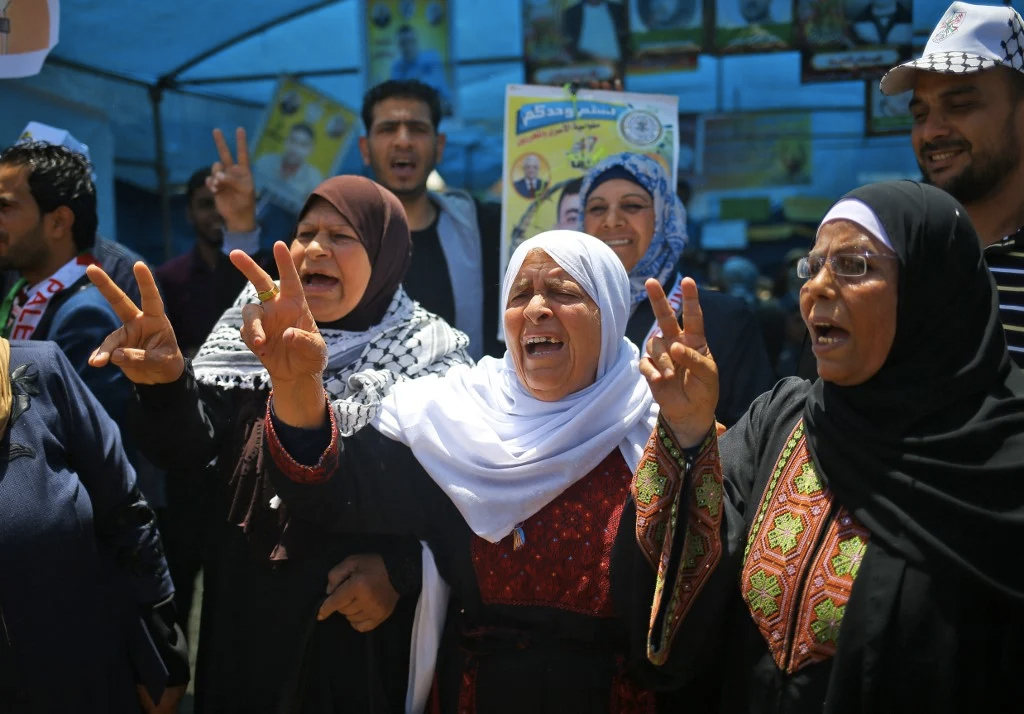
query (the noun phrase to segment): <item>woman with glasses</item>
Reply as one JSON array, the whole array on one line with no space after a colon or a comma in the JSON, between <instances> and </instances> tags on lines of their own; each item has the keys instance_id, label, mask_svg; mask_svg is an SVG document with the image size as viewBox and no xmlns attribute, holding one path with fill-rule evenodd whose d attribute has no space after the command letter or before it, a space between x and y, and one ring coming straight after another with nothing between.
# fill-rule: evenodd
<instances>
[{"instance_id":1,"label":"woman with glasses","mask_svg":"<svg viewBox=\"0 0 1024 714\"><path fill-rule=\"evenodd\" d=\"M716 710L723 712L955 712L1003 709L1019 695L1019 677L1024 665L1024 573L1015 547L1024 536L1024 375L1009 361L994 289L965 209L943 191L910 181L857 188L832 207L819 228L811 254L801 261L800 311L811 335L819 376L814 382L790 378L757 399L739 423L719 438L713 428L719 377L698 318L679 328L658 281L647 282L663 334L651 340L641 367L661 410L632 487L639 541L659 571L646 646L649 659L705 693L718 678ZM685 280L686 314L699 312L695 287Z\"/></svg>"}]
</instances>

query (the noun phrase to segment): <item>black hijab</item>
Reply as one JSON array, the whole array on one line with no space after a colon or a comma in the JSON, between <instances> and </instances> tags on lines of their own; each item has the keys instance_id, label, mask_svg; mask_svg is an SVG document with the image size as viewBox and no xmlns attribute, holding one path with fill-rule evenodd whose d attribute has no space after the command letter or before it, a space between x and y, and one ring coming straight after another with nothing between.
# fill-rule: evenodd
<instances>
[{"instance_id":1,"label":"black hijab","mask_svg":"<svg viewBox=\"0 0 1024 714\"><path fill-rule=\"evenodd\" d=\"M875 212L899 258L899 277L896 334L890 352L880 371L863 384L846 388L819 380L809 390L804 413L810 451L821 474L838 498L871 532L872 542L911 566L932 573L951 573L1018 600L1024 600L1024 568L1006 555L1024 542L1024 375L1010 362L999 318L996 288L983 259L979 239L962 205L938 188L908 181L867 185L843 197L860 200Z\"/></svg>"},{"instance_id":2,"label":"black hijab","mask_svg":"<svg viewBox=\"0 0 1024 714\"><path fill-rule=\"evenodd\" d=\"M340 319L329 323L317 323L323 328L363 332L381 321L406 273L411 260L412 244L411 235L404 209L397 197L385 188L365 177L348 175L329 178L318 186L309 196L299 215L299 221L318 198L327 201L351 224L367 252L371 268L371 274L363 297L352 311Z\"/></svg>"}]
</instances>

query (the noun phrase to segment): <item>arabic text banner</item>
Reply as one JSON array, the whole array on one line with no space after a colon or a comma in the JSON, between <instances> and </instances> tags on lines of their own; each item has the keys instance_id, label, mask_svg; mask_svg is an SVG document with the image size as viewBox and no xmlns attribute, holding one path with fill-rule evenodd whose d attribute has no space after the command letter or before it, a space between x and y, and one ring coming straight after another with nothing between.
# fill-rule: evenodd
<instances>
[{"instance_id":1,"label":"arabic text banner","mask_svg":"<svg viewBox=\"0 0 1024 714\"><path fill-rule=\"evenodd\" d=\"M506 90L502 203L502 266L506 265L511 253L519 243L541 232L557 228L576 228L580 213L579 182L585 173L605 157L628 150L657 158L674 183L679 155L677 124L679 97L583 90L572 96L560 88L510 84Z\"/></svg>"}]
</instances>

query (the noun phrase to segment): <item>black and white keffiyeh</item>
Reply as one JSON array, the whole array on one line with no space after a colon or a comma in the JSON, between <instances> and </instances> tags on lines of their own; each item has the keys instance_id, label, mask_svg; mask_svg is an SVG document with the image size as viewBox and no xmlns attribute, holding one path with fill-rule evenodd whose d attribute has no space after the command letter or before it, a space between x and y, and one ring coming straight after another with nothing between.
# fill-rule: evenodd
<instances>
[{"instance_id":1,"label":"black and white keffiyeh","mask_svg":"<svg viewBox=\"0 0 1024 714\"><path fill-rule=\"evenodd\" d=\"M414 301L399 287L380 322L368 330L359 332L322 328L321 333L328 347L328 364L324 374L324 386L331 398L341 435L347 436L357 432L376 417L382 399L396 382L433 374L443 375L455 364L474 364L467 351L468 337ZM237 389L256 390L272 387L269 374L241 338L242 310L244 305L258 302L255 288L249 283L236 301L219 319L193 362L197 381L202 384L226 390Z\"/></svg>"}]
</instances>

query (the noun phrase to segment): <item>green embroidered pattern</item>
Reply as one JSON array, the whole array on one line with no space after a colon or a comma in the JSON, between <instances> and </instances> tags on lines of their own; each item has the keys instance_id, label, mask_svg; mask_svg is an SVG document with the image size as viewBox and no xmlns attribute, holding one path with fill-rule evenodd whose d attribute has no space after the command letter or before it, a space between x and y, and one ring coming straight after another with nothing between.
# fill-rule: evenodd
<instances>
[{"instance_id":1,"label":"green embroidered pattern","mask_svg":"<svg viewBox=\"0 0 1024 714\"><path fill-rule=\"evenodd\" d=\"M668 477L660 473L657 464L653 461L647 461L637 470L636 477L636 487L638 498L642 500L645 504L651 503L656 497L659 498L663 496Z\"/></svg>"},{"instance_id":2,"label":"green embroidered pattern","mask_svg":"<svg viewBox=\"0 0 1024 714\"><path fill-rule=\"evenodd\" d=\"M845 610L845 605L837 606L831 598L827 598L813 608L817 617L810 625L819 643L837 643L840 626Z\"/></svg>"},{"instance_id":3,"label":"green embroidered pattern","mask_svg":"<svg viewBox=\"0 0 1024 714\"><path fill-rule=\"evenodd\" d=\"M723 486L717 482L712 474L706 474L703 476L701 484L696 486L694 490L696 503L699 507L706 508L712 517L717 517L723 498Z\"/></svg>"},{"instance_id":4,"label":"green embroidered pattern","mask_svg":"<svg viewBox=\"0 0 1024 714\"><path fill-rule=\"evenodd\" d=\"M792 455L804 432L804 424L802 418L796 426L776 464L764 495L759 513L752 525L744 551L743 559L745 563L762 524L777 487L781 475L786 468Z\"/></svg>"},{"instance_id":5,"label":"green embroidered pattern","mask_svg":"<svg viewBox=\"0 0 1024 714\"><path fill-rule=\"evenodd\" d=\"M802 467L801 472L795 479L795 484L798 492L804 495L809 495L822 490L822 485L816 473L812 463L809 462Z\"/></svg>"},{"instance_id":6,"label":"green embroidered pattern","mask_svg":"<svg viewBox=\"0 0 1024 714\"><path fill-rule=\"evenodd\" d=\"M684 549L681 556L682 560L682 567L690 569L696 567L697 559L705 555L705 550L702 538L688 527L684 543Z\"/></svg>"},{"instance_id":7,"label":"green embroidered pattern","mask_svg":"<svg viewBox=\"0 0 1024 714\"><path fill-rule=\"evenodd\" d=\"M774 527L768 534L767 539L770 546L785 555L794 550L798 543L798 535L804 531L804 526L800 517L788 512L775 518Z\"/></svg>"},{"instance_id":8,"label":"green embroidered pattern","mask_svg":"<svg viewBox=\"0 0 1024 714\"><path fill-rule=\"evenodd\" d=\"M841 577L849 574L852 578L856 578L858 574L860 565L865 554L867 545L859 536L855 536L842 542L838 546L840 553L832 558L831 564L836 575Z\"/></svg>"},{"instance_id":9,"label":"green embroidered pattern","mask_svg":"<svg viewBox=\"0 0 1024 714\"><path fill-rule=\"evenodd\" d=\"M762 568L751 576L751 588L746 595L748 602L752 610L761 612L766 616L770 616L776 613L779 609L776 599L783 593L776 575L767 575Z\"/></svg>"}]
</instances>

